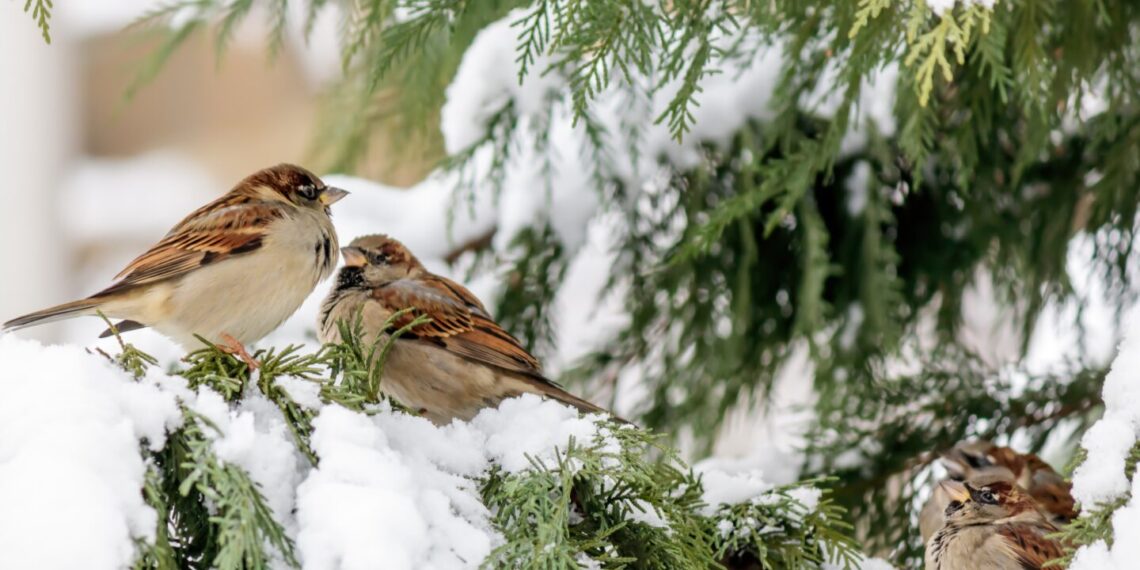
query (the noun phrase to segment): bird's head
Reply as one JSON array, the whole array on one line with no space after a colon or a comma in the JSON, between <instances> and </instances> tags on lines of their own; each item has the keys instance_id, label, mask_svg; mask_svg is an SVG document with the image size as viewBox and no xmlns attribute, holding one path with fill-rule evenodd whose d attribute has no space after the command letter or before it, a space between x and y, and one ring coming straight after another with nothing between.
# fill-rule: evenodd
<instances>
[{"instance_id":1,"label":"bird's head","mask_svg":"<svg viewBox=\"0 0 1140 570\"><path fill-rule=\"evenodd\" d=\"M423 266L402 243L385 235L378 234L356 238L348 246L341 248L346 269L358 271L365 284L372 286L406 277L413 276L422 270Z\"/></svg>"},{"instance_id":2,"label":"bird's head","mask_svg":"<svg viewBox=\"0 0 1140 570\"><path fill-rule=\"evenodd\" d=\"M239 184L236 190L249 193L273 200L283 202L299 208L321 211L327 214L329 206L348 195L347 191L329 186L313 173L299 166L288 164L280 164L259 171L249 176Z\"/></svg>"},{"instance_id":3,"label":"bird's head","mask_svg":"<svg viewBox=\"0 0 1140 570\"><path fill-rule=\"evenodd\" d=\"M942 491L948 494L950 501L944 514L948 523L962 525L985 524L1027 513L1039 515L1039 510L1032 498L1010 481L1003 479L979 478L963 482L949 480L940 483Z\"/></svg>"}]
</instances>

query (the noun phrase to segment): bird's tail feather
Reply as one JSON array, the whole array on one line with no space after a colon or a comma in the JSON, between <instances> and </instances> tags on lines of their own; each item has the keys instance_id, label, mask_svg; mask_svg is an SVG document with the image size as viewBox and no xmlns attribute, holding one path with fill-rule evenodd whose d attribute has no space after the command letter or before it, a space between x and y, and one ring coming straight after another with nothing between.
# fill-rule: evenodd
<instances>
[{"instance_id":1,"label":"bird's tail feather","mask_svg":"<svg viewBox=\"0 0 1140 570\"><path fill-rule=\"evenodd\" d=\"M78 316L93 315L100 304L99 300L88 298L66 303L38 311L9 320L2 325L4 331L15 330L66 319Z\"/></svg>"},{"instance_id":2,"label":"bird's tail feather","mask_svg":"<svg viewBox=\"0 0 1140 570\"><path fill-rule=\"evenodd\" d=\"M628 424L632 423L620 417L608 410L571 394L557 387L551 387L544 391L547 396L565 404L575 407L584 413L597 413L609 416L619 423Z\"/></svg>"}]
</instances>

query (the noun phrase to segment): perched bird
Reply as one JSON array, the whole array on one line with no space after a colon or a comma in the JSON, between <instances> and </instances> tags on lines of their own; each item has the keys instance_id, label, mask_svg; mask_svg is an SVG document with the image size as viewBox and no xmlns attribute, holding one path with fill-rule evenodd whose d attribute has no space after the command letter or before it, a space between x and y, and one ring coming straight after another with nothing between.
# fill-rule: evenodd
<instances>
[{"instance_id":1,"label":"perched bird","mask_svg":"<svg viewBox=\"0 0 1140 570\"><path fill-rule=\"evenodd\" d=\"M940 485L951 499L945 511L945 522L926 545L925 564L926 570L1039 570L1048 562L1064 555L1059 542L1045 537L1058 531L1038 508L1034 500L1009 481L967 481L963 483L944 480Z\"/></svg>"},{"instance_id":2,"label":"perched bird","mask_svg":"<svg viewBox=\"0 0 1140 570\"><path fill-rule=\"evenodd\" d=\"M189 349L197 346L196 334L217 343L254 365L243 345L263 338L293 313L317 284L333 272L338 244L328 207L348 193L328 186L315 175L299 166L283 164L259 171L241 181L228 193L195 211L173 227L165 237L119 272L113 285L89 297L15 318L2 325L8 331L78 316L101 313L109 318L126 319L115 327L121 332L150 326Z\"/></svg>"},{"instance_id":3,"label":"perched bird","mask_svg":"<svg viewBox=\"0 0 1140 570\"><path fill-rule=\"evenodd\" d=\"M994 480L1003 480L1014 484L1031 497L1054 525L1060 527L1077 517L1076 503L1071 494L1071 485L1047 463L1034 454L1021 454L1007 447L999 447L988 441L962 442L942 455L941 460L947 471L951 480L964 481L985 477ZM924 543L942 526L944 510L951 500L943 488L937 486L919 515L920 530Z\"/></svg>"},{"instance_id":4,"label":"perched bird","mask_svg":"<svg viewBox=\"0 0 1140 570\"><path fill-rule=\"evenodd\" d=\"M322 343L341 342L339 322L362 322L365 343L377 341L376 335L387 335L382 326L394 313L411 308L392 323L393 328L403 327L422 315L431 319L397 338L383 369L381 388L391 396L439 425L454 419L470 420L483 408L497 406L502 400L528 392L548 397L587 412L605 412L600 408L567 392L543 376L539 362L491 318L482 303L467 289L449 279L430 273L403 244L382 234L358 238L341 250L346 264L337 275L334 287L322 305L318 324Z\"/></svg>"}]
</instances>

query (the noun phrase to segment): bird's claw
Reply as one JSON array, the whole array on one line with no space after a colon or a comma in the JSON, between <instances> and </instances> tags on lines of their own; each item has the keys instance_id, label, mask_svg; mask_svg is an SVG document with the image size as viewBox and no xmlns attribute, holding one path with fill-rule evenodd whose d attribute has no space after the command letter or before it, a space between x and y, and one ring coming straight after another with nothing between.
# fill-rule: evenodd
<instances>
[{"instance_id":1,"label":"bird's claw","mask_svg":"<svg viewBox=\"0 0 1140 570\"><path fill-rule=\"evenodd\" d=\"M222 351L235 356L244 362L251 371L258 369L260 365L249 353L241 342L227 333L219 335L223 343L218 346Z\"/></svg>"}]
</instances>

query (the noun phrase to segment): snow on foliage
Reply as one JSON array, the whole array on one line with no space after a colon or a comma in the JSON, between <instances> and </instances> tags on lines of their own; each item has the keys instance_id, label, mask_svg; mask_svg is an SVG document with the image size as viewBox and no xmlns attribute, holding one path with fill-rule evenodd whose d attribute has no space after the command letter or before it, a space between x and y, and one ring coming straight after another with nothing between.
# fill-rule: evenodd
<instances>
[{"instance_id":1,"label":"snow on foliage","mask_svg":"<svg viewBox=\"0 0 1140 570\"><path fill-rule=\"evenodd\" d=\"M1140 473L1134 473L1131 482L1126 475L1126 465L1140 441L1140 312L1133 312L1125 328L1125 337L1105 381L1103 392L1105 414L1083 436L1081 444L1088 456L1073 474L1073 495L1081 504L1083 517L1094 516L1100 509L1111 508L1114 501L1124 502L1111 516L1112 533L1117 539L1110 546L1103 538L1081 548L1074 557L1071 570L1105 570L1133 568L1140 557L1140 542L1126 538L1140 536Z\"/></svg>"},{"instance_id":2,"label":"snow on foliage","mask_svg":"<svg viewBox=\"0 0 1140 570\"><path fill-rule=\"evenodd\" d=\"M1136 567L1136 561L1140 559L1140 542L1134 538L1140 536L1140 473L1134 475L1131 487L1131 497L1127 504L1112 514L1111 522L1116 539L1110 547L1105 540L1099 540L1078 550L1069 570L1124 570Z\"/></svg>"},{"instance_id":3,"label":"snow on foliage","mask_svg":"<svg viewBox=\"0 0 1140 570\"><path fill-rule=\"evenodd\" d=\"M1140 434L1140 339L1140 313L1134 313L1131 318L1118 354L1105 381L1103 393L1106 408L1104 415L1082 438L1082 446L1087 452L1087 458L1073 475L1073 495L1082 505L1091 506L1107 502L1120 497L1129 491L1130 485L1124 473L1125 463L1131 448L1135 445Z\"/></svg>"},{"instance_id":4,"label":"snow on foliage","mask_svg":"<svg viewBox=\"0 0 1140 570\"><path fill-rule=\"evenodd\" d=\"M505 402L499 408L485 410L471 421L439 426L384 405L366 414L332 404L319 404L315 394L298 383L284 384L303 401L318 405L308 444L320 461L315 468L300 450L281 409L258 390L256 374L238 399L232 403L204 385L192 390L182 376L165 374L152 367L138 380L102 355L73 346L46 346L7 335L0 337L0 358L6 369L0 380L0 525L0 568L123 568L133 563L142 544L155 541L156 513L141 493L147 476L149 450L159 451L187 417L196 417L215 460L242 470L256 485L271 515L292 543L302 569L413 568L459 569L479 567L505 540L479 486L489 472L508 477L554 466L573 441L590 444L605 465L618 462L625 452L616 434L629 429L528 394ZM762 525L796 533L807 517L832 517L817 490L807 487L776 490L748 465L720 468L710 463L699 468L707 489L703 497L715 507L732 508L727 503L751 502L766 517ZM628 513L628 519L672 531L655 504ZM287 558L279 552L269 558L273 567L287 567ZM750 518L744 517L730 526L749 534ZM65 549L55 542L62 532L69 538ZM720 516L715 509L707 509L702 516ZM574 459L563 465L575 471Z\"/></svg>"}]
</instances>

